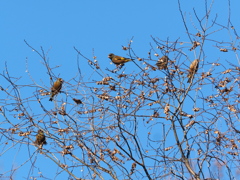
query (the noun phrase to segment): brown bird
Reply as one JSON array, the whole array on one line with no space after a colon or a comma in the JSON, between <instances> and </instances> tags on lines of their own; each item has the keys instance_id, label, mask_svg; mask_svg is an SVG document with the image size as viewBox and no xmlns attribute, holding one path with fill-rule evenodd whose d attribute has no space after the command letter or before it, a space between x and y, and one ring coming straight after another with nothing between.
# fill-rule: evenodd
<instances>
[{"instance_id":1,"label":"brown bird","mask_svg":"<svg viewBox=\"0 0 240 180\"><path fill-rule=\"evenodd\" d=\"M118 65L123 64L132 60L134 59L132 59L123 57L115 55L112 53L111 52L108 56L108 58L110 58L114 64Z\"/></svg>"},{"instance_id":2,"label":"brown bird","mask_svg":"<svg viewBox=\"0 0 240 180\"><path fill-rule=\"evenodd\" d=\"M52 101L54 96L59 93L62 87L63 81L63 79L62 78L58 78L57 81L56 80L51 88L51 93L49 101Z\"/></svg>"},{"instance_id":3,"label":"brown bird","mask_svg":"<svg viewBox=\"0 0 240 180\"><path fill-rule=\"evenodd\" d=\"M40 128L38 131L38 134L36 136L35 144L40 146L41 149L43 145L43 144L47 144L46 139L44 133Z\"/></svg>"},{"instance_id":4,"label":"brown bird","mask_svg":"<svg viewBox=\"0 0 240 180\"><path fill-rule=\"evenodd\" d=\"M198 69L199 63L199 59L195 59L191 64L189 70L188 69L189 72L187 76L189 78L187 82L190 83L192 78L193 78Z\"/></svg>"},{"instance_id":5,"label":"brown bird","mask_svg":"<svg viewBox=\"0 0 240 180\"><path fill-rule=\"evenodd\" d=\"M168 56L162 56L157 62L156 64L158 68L158 69L162 70L162 69L166 70L167 68L168 60L169 60Z\"/></svg>"}]
</instances>

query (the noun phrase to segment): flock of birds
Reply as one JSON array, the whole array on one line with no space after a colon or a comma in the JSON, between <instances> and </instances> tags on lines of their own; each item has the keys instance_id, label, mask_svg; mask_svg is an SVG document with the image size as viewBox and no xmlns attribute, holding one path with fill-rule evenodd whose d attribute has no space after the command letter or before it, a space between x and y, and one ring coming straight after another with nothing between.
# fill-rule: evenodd
<instances>
[{"instance_id":1,"label":"flock of birds","mask_svg":"<svg viewBox=\"0 0 240 180\"><path fill-rule=\"evenodd\" d=\"M58 78L54 83L52 87L51 88L50 98L49 101L52 101L54 96L58 94L62 88L63 80L62 78ZM108 56L114 64L118 65L122 65L127 62L134 60L134 59L127 58L120 56L115 55L112 53L111 52ZM198 69L199 63L199 59L195 59L191 64L188 71L189 71L188 75L186 76L189 78L187 82L190 83ZM36 136L35 144L40 146L41 149L44 144L47 144L46 139L46 138L43 131L40 129L39 131L38 129L38 134ZM169 60L168 56L163 56L158 60L156 64L157 66L160 70L164 69L165 70L167 69L168 61Z\"/></svg>"},{"instance_id":2,"label":"flock of birds","mask_svg":"<svg viewBox=\"0 0 240 180\"><path fill-rule=\"evenodd\" d=\"M112 61L114 64L119 65L123 64L132 60L135 60L133 59L127 58L120 56L115 55L112 53L111 52L108 56ZM188 71L189 71L189 72L187 76L189 78L187 82L190 83L192 78L193 78L198 69L199 63L199 59L195 59L191 64ZM156 64L157 66L160 70L164 69L165 70L167 69L168 61L169 60L168 56L164 56L162 57L158 60Z\"/></svg>"}]
</instances>

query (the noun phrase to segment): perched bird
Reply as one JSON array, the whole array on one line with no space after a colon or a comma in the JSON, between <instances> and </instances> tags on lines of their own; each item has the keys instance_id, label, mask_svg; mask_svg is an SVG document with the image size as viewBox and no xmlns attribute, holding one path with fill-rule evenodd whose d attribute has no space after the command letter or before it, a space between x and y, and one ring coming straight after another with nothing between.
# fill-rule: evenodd
<instances>
[{"instance_id":1,"label":"perched bird","mask_svg":"<svg viewBox=\"0 0 240 180\"><path fill-rule=\"evenodd\" d=\"M189 72L187 76L189 78L187 82L190 83L192 78L193 78L198 69L199 63L199 59L195 59L191 64L189 70L188 69Z\"/></svg>"},{"instance_id":2,"label":"perched bird","mask_svg":"<svg viewBox=\"0 0 240 180\"><path fill-rule=\"evenodd\" d=\"M40 146L41 149L43 145L43 144L47 144L46 139L44 133L40 128L38 131L38 134L36 136L35 144Z\"/></svg>"},{"instance_id":3,"label":"perched bird","mask_svg":"<svg viewBox=\"0 0 240 180\"><path fill-rule=\"evenodd\" d=\"M119 56L115 55L112 53L111 52L108 56L108 58L110 58L114 64L118 65L123 64L132 60L134 59L131 59Z\"/></svg>"},{"instance_id":4,"label":"perched bird","mask_svg":"<svg viewBox=\"0 0 240 180\"><path fill-rule=\"evenodd\" d=\"M54 96L59 93L62 87L63 81L63 79L62 78L58 78L57 81L56 80L51 88L51 92L49 101L52 101Z\"/></svg>"},{"instance_id":5,"label":"perched bird","mask_svg":"<svg viewBox=\"0 0 240 180\"><path fill-rule=\"evenodd\" d=\"M168 60L169 60L168 56L162 56L157 62L156 64L159 70L160 68L160 70L165 69L163 70L167 69Z\"/></svg>"}]
</instances>

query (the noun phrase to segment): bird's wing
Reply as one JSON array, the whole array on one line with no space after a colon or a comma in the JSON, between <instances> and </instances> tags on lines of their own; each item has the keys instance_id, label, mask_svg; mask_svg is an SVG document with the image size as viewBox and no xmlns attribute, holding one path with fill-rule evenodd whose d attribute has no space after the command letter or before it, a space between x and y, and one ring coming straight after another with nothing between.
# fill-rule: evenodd
<instances>
[{"instance_id":1,"label":"bird's wing","mask_svg":"<svg viewBox=\"0 0 240 180\"><path fill-rule=\"evenodd\" d=\"M126 58L119 56L115 56L116 60L125 60Z\"/></svg>"},{"instance_id":2,"label":"bird's wing","mask_svg":"<svg viewBox=\"0 0 240 180\"><path fill-rule=\"evenodd\" d=\"M190 68L190 69L194 69L193 70L198 68L198 61L199 63L198 59L196 59L191 63Z\"/></svg>"},{"instance_id":3,"label":"bird's wing","mask_svg":"<svg viewBox=\"0 0 240 180\"><path fill-rule=\"evenodd\" d=\"M53 91L60 91L62 86L62 83L57 81L55 82L54 83L54 84L51 89Z\"/></svg>"}]
</instances>

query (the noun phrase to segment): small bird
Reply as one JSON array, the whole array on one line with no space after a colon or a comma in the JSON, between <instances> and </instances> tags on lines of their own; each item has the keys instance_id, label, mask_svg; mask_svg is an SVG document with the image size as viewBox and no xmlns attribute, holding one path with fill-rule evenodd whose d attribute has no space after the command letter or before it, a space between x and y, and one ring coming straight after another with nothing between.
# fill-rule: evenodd
<instances>
[{"instance_id":1,"label":"small bird","mask_svg":"<svg viewBox=\"0 0 240 180\"><path fill-rule=\"evenodd\" d=\"M169 60L168 56L162 56L157 62L156 64L158 68L158 69L162 70L162 69L166 70L167 68L168 60Z\"/></svg>"},{"instance_id":2,"label":"small bird","mask_svg":"<svg viewBox=\"0 0 240 180\"><path fill-rule=\"evenodd\" d=\"M190 83L192 78L193 78L198 69L199 63L199 59L195 59L191 64L189 70L188 69L189 72L187 76L189 78L187 82Z\"/></svg>"},{"instance_id":3,"label":"small bird","mask_svg":"<svg viewBox=\"0 0 240 180\"><path fill-rule=\"evenodd\" d=\"M132 59L123 57L115 55L112 53L111 52L108 56L108 58L110 58L114 64L119 65L123 64L132 60L134 59Z\"/></svg>"},{"instance_id":4,"label":"small bird","mask_svg":"<svg viewBox=\"0 0 240 180\"><path fill-rule=\"evenodd\" d=\"M38 134L36 136L35 144L40 146L41 149L43 145L43 144L47 144L46 139L44 133L40 128L38 131Z\"/></svg>"},{"instance_id":5,"label":"small bird","mask_svg":"<svg viewBox=\"0 0 240 180\"><path fill-rule=\"evenodd\" d=\"M51 88L51 92L49 101L52 101L54 96L59 93L62 87L63 81L63 79L62 78L58 78L57 81L56 80Z\"/></svg>"}]
</instances>

